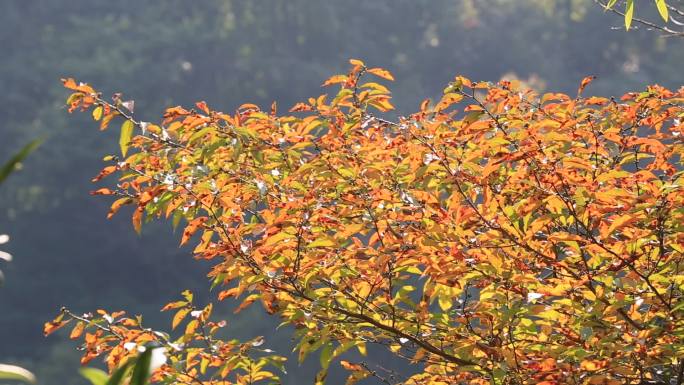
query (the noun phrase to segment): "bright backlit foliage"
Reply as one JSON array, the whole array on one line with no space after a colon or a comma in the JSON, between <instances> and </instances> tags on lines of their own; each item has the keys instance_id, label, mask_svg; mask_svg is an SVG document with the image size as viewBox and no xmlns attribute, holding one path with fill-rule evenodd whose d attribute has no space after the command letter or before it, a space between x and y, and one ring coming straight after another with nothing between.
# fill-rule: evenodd
<instances>
[{"instance_id":1,"label":"bright backlit foliage","mask_svg":"<svg viewBox=\"0 0 684 385\"><path fill-rule=\"evenodd\" d=\"M377 114L392 110L389 90L381 82L394 79L389 72L352 59L350 73L331 77L323 84L339 90L295 105L287 115L245 104L232 114L215 111L201 101L192 109L168 108L159 123L142 122L133 118L132 105L117 95L109 102L89 86L67 79L70 111L88 109L103 130L115 120L122 121L120 146L124 156L111 161L94 180L116 173L119 183L94 193L115 196L110 216L126 205L133 206L132 224L138 232L146 218L164 217L183 227L181 245L196 239L195 258L214 261L209 277L221 289L217 299L240 298L242 308L256 302L295 328L300 358L319 350L323 367L316 380L323 383L329 364L350 348L364 355L369 344L385 345L398 359L419 363L420 372L399 380L407 384L638 384L653 381L683 383L684 185L682 162L684 125L684 89L675 92L656 86L615 99L581 96L591 78L584 79L576 97L552 93L540 95L507 82L493 84L456 77L436 103L423 102L418 112L390 122ZM105 312L80 318L68 311L46 325L48 333L71 320L77 323L72 337L85 336L85 361L104 354L112 372L137 353L136 346L154 341L166 349L168 361L153 373L153 380L171 383L251 383L278 380L269 367L281 367L283 359L264 347L262 339L244 342L223 340L213 335L224 323L210 321L211 306L196 310L187 291L183 300L165 306L176 311L172 326L185 325L177 337L143 328L139 318ZM348 384L367 377L380 377L369 362L340 361L350 373Z\"/></svg>"}]
</instances>

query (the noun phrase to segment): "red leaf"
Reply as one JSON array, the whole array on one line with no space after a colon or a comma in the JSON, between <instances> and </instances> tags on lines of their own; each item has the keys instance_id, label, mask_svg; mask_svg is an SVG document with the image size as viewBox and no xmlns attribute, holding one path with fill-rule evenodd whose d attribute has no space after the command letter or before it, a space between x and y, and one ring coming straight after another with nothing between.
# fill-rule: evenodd
<instances>
[{"instance_id":1,"label":"red leaf","mask_svg":"<svg viewBox=\"0 0 684 385\"><path fill-rule=\"evenodd\" d=\"M200 110L209 115L210 111L206 103L207 102L201 101L199 102L197 102L196 105Z\"/></svg>"}]
</instances>

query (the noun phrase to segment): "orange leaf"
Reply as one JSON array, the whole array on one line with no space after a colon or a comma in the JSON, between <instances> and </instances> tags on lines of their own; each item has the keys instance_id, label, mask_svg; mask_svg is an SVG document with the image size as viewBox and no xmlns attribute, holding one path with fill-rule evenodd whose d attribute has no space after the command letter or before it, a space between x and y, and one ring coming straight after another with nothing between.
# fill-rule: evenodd
<instances>
[{"instance_id":1,"label":"orange leaf","mask_svg":"<svg viewBox=\"0 0 684 385\"><path fill-rule=\"evenodd\" d=\"M291 112L295 112L310 111L314 109L309 105L301 102L300 102L298 103L297 103L288 111Z\"/></svg>"},{"instance_id":2,"label":"orange leaf","mask_svg":"<svg viewBox=\"0 0 684 385\"><path fill-rule=\"evenodd\" d=\"M113 118L118 115L118 112L111 112L113 113L105 114L101 121L100 126L100 130L104 130L106 129Z\"/></svg>"},{"instance_id":3,"label":"orange leaf","mask_svg":"<svg viewBox=\"0 0 684 385\"><path fill-rule=\"evenodd\" d=\"M103 168L101 172L95 177L90 181L95 182L96 182L113 173L117 170L117 166L108 166L104 168Z\"/></svg>"},{"instance_id":4,"label":"orange leaf","mask_svg":"<svg viewBox=\"0 0 684 385\"><path fill-rule=\"evenodd\" d=\"M380 68L372 68L368 70L367 71L367 72L382 78L390 81L394 81L394 78L392 74L387 70Z\"/></svg>"},{"instance_id":5,"label":"orange leaf","mask_svg":"<svg viewBox=\"0 0 684 385\"><path fill-rule=\"evenodd\" d=\"M110 219L119 211L121 207L127 204L133 203L133 199L129 197L124 197L117 200L111 205L110 210L107 216L108 219Z\"/></svg>"},{"instance_id":6,"label":"orange leaf","mask_svg":"<svg viewBox=\"0 0 684 385\"><path fill-rule=\"evenodd\" d=\"M326 80L322 85L322 86L326 86L334 84L343 83L345 83L348 79L349 78L345 75L334 75Z\"/></svg>"},{"instance_id":7,"label":"orange leaf","mask_svg":"<svg viewBox=\"0 0 684 385\"><path fill-rule=\"evenodd\" d=\"M472 86L472 82L469 79L462 76L458 76L455 78L455 82L458 84L460 84L467 87L471 87Z\"/></svg>"},{"instance_id":8,"label":"orange leaf","mask_svg":"<svg viewBox=\"0 0 684 385\"><path fill-rule=\"evenodd\" d=\"M188 303L187 301L175 301L177 302L172 302L165 305L161 310L161 311L165 311L175 309L180 308L189 304Z\"/></svg>"},{"instance_id":9,"label":"orange leaf","mask_svg":"<svg viewBox=\"0 0 684 385\"><path fill-rule=\"evenodd\" d=\"M595 76L586 76L581 82L580 86L578 90L578 96L580 96L585 88L597 77Z\"/></svg>"},{"instance_id":10,"label":"orange leaf","mask_svg":"<svg viewBox=\"0 0 684 385\"><path fill-rule=\"evenodd\" d=\"M197 231L202 224L207 221L208 217L197 217L189 222L184 231L181 239L180 246L184 245Z\"/></svg>"},{"instance_id":11,"label":"orange leaf","mask_svg":"<svg viewBox=\"0 0 684 385\"><path fill-rule=\"evenodd\" d=\"M175 329L190 312L192 308L181 308L174 316L172 322L172 329Z\"/></svg>"},{"instance_id":12,"label":"orange leaf","mask_svg":"<svg viewBox=\"0 0 684 385\"><path fill-rule=\"evenodd\" d=\"M57 330L61 328L67 324L71 321L71 319L65 320L67 321L62 321L61 316L56 319L56 320L44 323L44 335L47 336L51 334Z\"/></svg>"},{"instance_id":13,"label":"orange leaf","mask_svg":"<svg viewBox=\"0 0 684 385\"><path fill-rule=\"evenodd\" d=\"M253 303L259 298L259 294L252 294L248 296L243 301L234 311L236 314L240 312L249 306Z\"/></svg>"},{"instance_id":14,"label":"orange leaf","mask_svg":"<svg viewBox=\"0 0 684 385\"><path fill-rule=\"evenodd\" d=\"M602 105L607 104L610 100L606 98L600 97L590 97L585 100L585 103L588 105Z\"/></svg>"},{"instance_id":15,"label":"orange leaf","mask_svg":"<svg viewBox=\"0 0 684 385\"><path fill-rule=\"evenodd\" d=\"M90 192L91 195L111 195L115 193L110 189L108 188L103 188L93 191Z\"/></svg>"},{"instance_id":16,"label":"orange leaf","mask_svg":"<svg viewBox=\"0 0 684 385\"><path fill-rule=\"evenodd\" d=\"M73 78L69 78L65 79L61 79L62 83L63 81L63 86L68 89L76 90L78 87L78 86Z\"/></svg>"},{"instance_id":17,"label":"orange leaf","mask_svg":"<svg viewBox=\"0 0 684 385\"><path fill-rule=\"evenodd\" d=\"M359 67L363 67L366 65L363 62L363 61L356 59L350 59L349 61L351 65Z\"/></svg>"},{"instance_id":18,"label":"orange leaf","mask_svg":"<svg viewBox=\"0 0 684 385\"><path fill-rule=\"evenodd\" d=\"M143 211L144 211L143 207L138 207L134 212L132 217L132 221L134 229L140 236L141 233L142 219Z\"/></svg>"},{"instance_id":19,"label":"orange leaf","mask_svg":"<svg viewBox=\"0 0 684 385\"><path fill-rule=\"evenodd\" d=\"M543 361L542 362L540 366L540 370L544 372L550 371L556 368L556 360L553 358L548 358Z\"/></svg>"},{"instance_id":20,"label":"orange leaf","mask_svg":"<svg viewBox=\"0 0 684 385\"><path fill-rule=\"evenodd\" d=\"M368 103L370 104L370 105L375 107L379 110L383 112L386 112L394 109L394 106L389 102L388 98L377 98Z\"/></svg>"},{"instance_id":21,"label":"orange leaf","mask_svg":"<svg viewBox=\"0 0 684 385\"><path fill-rule=\"evenodd\" d=\"M239 287L235 287L230 289L221 291L218 295L218 297L219 301L223 301L224 299L237 296L240 291Z\"/></svg>"},{"instance_id":22,"label":"orange leaf","mask_svg":"<svg viewBox=\"0 0 684 385\"><path fill-rule=\"evenodd\" d=\"M362 365L350 362L345 360L340 360L340 365L345 369L351 371L363 371L365 370Z\"/></svg>"},{"instance_id":23,"label":"orange leaf","mask_svg":"<svg viewBox=\"0 0 684 385\"><path fill-rule=\"evenodd\" d=\"M460 102L463 98L463 96L459 94L455 93L447 93L441 98L440 102L436 105L435 110L437 111L441 111L447 108L453 104L456 103Z\"/></svg>"},{"instance_id":24,"label":"orange leaf","mask_svg":"<svg viewBox=\"0 0 684 385\"><path fill-rule=\"evenodd\" d=\"M83 321L79 321L72 330L69 337L71 339L75 339L79 338L82 334L85 328L85 324Z\"/></svg>"},{"instance_id":25,"label":"orange leaf","mask_svg":"<svg viewBox=\"0 0 684 385\"><path fill-rule=\"evenodd\" d=\"M479 111L483 111L484 109L479 105L474 104L472 105L468 105L464 110L464 112Z\"/></svg>"},{"instance_id":26,"label":"orange leaf","mask_svg":"<svg viewBox=\"0 0 684 385\"><path fill-rule=\"evenodd\" d=\"M611 224L608 228L601 236L605 238L611 234L616 230L623 227L628 224L636 220L635 215L627 214L628 215L623 215L613 219Z\"/></svg>"}]
</instances>

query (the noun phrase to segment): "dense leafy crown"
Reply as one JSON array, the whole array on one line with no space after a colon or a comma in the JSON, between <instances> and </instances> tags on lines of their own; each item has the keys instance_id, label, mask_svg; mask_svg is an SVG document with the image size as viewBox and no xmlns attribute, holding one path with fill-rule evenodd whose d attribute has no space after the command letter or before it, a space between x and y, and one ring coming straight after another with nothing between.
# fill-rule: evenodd
<instances>
[{"instance_id":1,"label":"dense leafy crown","mask_svg":"<svg viewBox=\"0 0 684 385\"><path fill-rule=\"evenodd\" d=\"M113 160L94 180L116 173L121 176L116 187L99 189L96 194L117 195L110 216L126 204L134 206L133 225L139 232L144 218L163 217L185 224L181 245L197 234L196 258L215 261L209 276L221 290L217 299L242 298L241 308L255 302L296 328L300 358L320 349L323 367L316 380L323 383L329 363L350 348L364 355L368 344L385 345L398 359L420 363L420 371L408 377L385 377L363 360L340 361L350 373L348 384L367 377L410 384L630 384L683 380L684 328L684 201L682 173L684 90L673 92L655 85L617 100L580 96L592 78L584 79L576 97L552 93L541 95L506 81L494 84L456 77L437 103L423 102L418 112L391 122L375 114L392 110L388 89L374 80L393 80L390 72L352 60L350 73L331 77L324 85L339 86L339 92L299 103L286 115L245 104L233 114L214 111L201 101L194 109L168 108L158 124L134 120L131 103L116 95L110 103L89 86L67 79L70 109L90 110L103 129L114 119L123 119L120 145L125 158ZM98 315L77 316L66 310L45 328L47 333L75 319L74 339L85 331L85 362L102 353L113 372L139 353L134 347L154 340L164 348L169 360L153 373L153 380L171 383L249 383L278 380L268 365L281 366L282 359L261 346L263 340L227 341L214 334L224 323L210 321L211 306L196 310L187 291L183 300L168 304L164 309L178 309L172 327L187 322L178 338L144 328L138 318L99 311Z\"/></svg>"}]
</instances>

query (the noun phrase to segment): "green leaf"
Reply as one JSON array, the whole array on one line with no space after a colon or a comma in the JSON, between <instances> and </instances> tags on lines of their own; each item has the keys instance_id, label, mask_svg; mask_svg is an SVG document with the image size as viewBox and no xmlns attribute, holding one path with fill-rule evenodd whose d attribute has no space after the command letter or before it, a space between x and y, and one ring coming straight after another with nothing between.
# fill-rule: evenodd
<instances>
[{"instance_id":1,"label":"green leaf","mask_svg":"<svg viewBox=\"0 0 684 385\"><path fill-rule=\"evenodd\" d=\"M134 368L131 376L130 385L143 385L147 384L147 381L150 374L150 368L153 348L148 346L144 352L139 356L136 364Z\"/></svg>"},{"instance_id":2,"label":"green leaf","mask_svg":"<svg viewBox=\"0 0 684 385\"><path fill-rule=\"evenodd\" d=\"M135 363L135 360L130 360L132 361L129 361L125 364L117 369L112 375L107 382L106 385L119 385L122 381L124 377L124 376L131 365Z\"/></svg>"},{"instance_id":3,"label":"green leaf","mask_svg":"<svg viewBox=\"0 0 684 385\"><path fill-rule=\"evenodd\" d=\"M327 343L323 348L320 355L320 363L323 370L327 370L332 360L333 354L333 347L331 343Z\"/></svg>"},{"instance_id":4,"label":"green leaf","mask_svg":"<svg viewBox=\"0 0 684 385\"><path fill-rule=\"evenodd\" d=\"M79 372L82 376L88 380L94 385L106 385L109 378L108 374L100 369L84 367L79 370Z\"/></svg>"},{"instance_id":5,"label":"green leaf","mask_svg":"<svg viewBox=\"0 0 684 385\"><path fill-rule=\"evenodd\" d=\"M655 0L656 6L660 15L666 23L669 19L669 17L668 8L665 0Z\"/></svg>"},{"instance_id":6,"label":"green leaf","mask_svg":"<svg viewBox=\"0 0 684 385\"><path fill-rule=\"evenodd\" d=\"M625 13L624 14L625 25L626 31L630 29L633 18L634 12L634 0L627 0L626 5Z\"/></svg>"},{"instance_id":7,"label":"green leaf","mask_svg":"<svg viewBox=\"0 0 684 385\"><path fill-rule=\"evenodd\" d=\"M0 380L13 380L22 381L28 383L35 383L36 379L34 375L29 371L21 367L17 366L4 364L0 364Z\"/></svg>"},{"instance_id":8,"label":"green leaf","mask_svg":"<svg viewBox=\"0 0 684 385\"><path fill-rule=\"evenodd\" d=\"M605 7L606 9L607 10L611 9L615 4L618 1L616 0L610 0L606 5Z\"/></svg>"},{"instance_id":9,"label":"green leaf","mask_svg":"<svg viewBox=\"0 0 684 385\"><path fill-rule=\"evenodd\" d=\"M30 142L26 145L6 163L0 167L0 183L2 183L15 169L21 162L43 142L43 139L37 139Z\"/></svg>"},{"instance_id":10,"label":"green leaf","mask_svg":"<svg viewBox=\"0 0 684 385\"><path fill-rule=\"evenodd\" d=\"M121 150L123 156L125 156L128 150L130 142L132 137L134 126L133 122L130 120L126 120L121 127L121 131L120 138L119 142Z\"/></svg>"}]
</instances>

